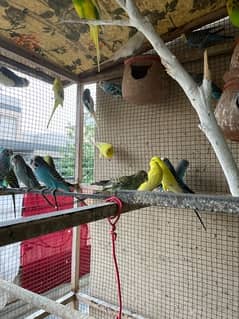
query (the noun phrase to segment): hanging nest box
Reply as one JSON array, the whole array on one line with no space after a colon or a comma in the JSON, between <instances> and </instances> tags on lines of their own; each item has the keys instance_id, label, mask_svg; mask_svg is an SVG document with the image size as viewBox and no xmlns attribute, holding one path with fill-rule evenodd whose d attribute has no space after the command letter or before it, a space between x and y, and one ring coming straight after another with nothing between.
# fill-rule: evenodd
<instances>
[{"instance_id":1,"label":"hanging nest box","mask_svg":"<svg viewBox=\"0 0 239 319\"><path fill-rule=\"evenodd\" d=\"M222 95L217 105L215 110L215 114L217 121L223 132L226 138L235 141L239 141L239 43L238 43L233 53L231 60L230 66L230 70L225 73L223 78L225 83Z\"/></svg>"},{"instance_id":2,"label":"hanging nest box","mask_svg":"<svg viewBox=\"0 0 239 319\"><path fill-rule=\"evenodd\" d=\"M162 98L166 95L165 86L163 88L163 76L165 73L161 64L160 58L156 55L144 55L140 56L136 56L125 60L124 65L125 63L122 84L122 94L124 99L130 103L139 105L146 104L154 104L159 103Z\"/></svg>"}]
</instances>

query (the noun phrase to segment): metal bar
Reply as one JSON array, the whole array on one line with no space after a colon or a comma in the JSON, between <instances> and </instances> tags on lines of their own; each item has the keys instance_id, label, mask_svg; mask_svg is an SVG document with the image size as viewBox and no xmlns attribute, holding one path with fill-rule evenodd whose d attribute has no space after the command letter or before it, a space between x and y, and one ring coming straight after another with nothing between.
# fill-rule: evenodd
<instances>
[{"instance_id":1,"label":"metal bar","mask_svg":"<svg viewBox=\"0 0 239 319\"><path fill-rule=\"evenodd\" d=\"M119 308L118 306L111 304L107 302L86 294L82 293L78 292L80 293L77 293L77 298L78 298L80 302L84 303L108 315L111 315L113 319L117 315ZM147 318L143 316L135 313L131 311L124 309L123 308L122 317L122 318L127 319L145 319Z\"/></svg>"},{"instance_id":2,"label":"metal bar","mask_svg":"<svg viewBox=\"0 0 239 319\"><path fill-rule=\"evenodd\" d=\"M119 191L114 193L116 196L129 205L134 205L157 206L174 208L178 208L197 209L201 211L217 212L234 213L239 213L239 197L234 197L230 195L225 196L215 195L194 194L190 194L159 192L152 192L130 191Z\"/></svg>"},{"instance_id":3,"label":"metal bar","mask_svg":"<svg viewBox=\"0 0 239 319\"><path fill-rule=\"evenodd\" d=\"M60 317L60 318L67 319L93 319L93 317L90 317L86 315L81 314L79 311L74 310L71 308L60 304L55 301L52 300L40 295L27 290L12 283L4 280L0 278L0 288L11 295L19 299L23 300L27 303L33 305L38 308L40 309L44 309L45 311Z\"/></svg>"},{"instance_id":4,"label":"metal bar","mask_svg":"<svg viewBox=\"0 0 239 319\"><path fill-rule=\"evenodd\" d=\"M7 221L0 224L0 246L1 246L28 239L65 229L71 227L105 218L111 216L115 215L117 211L117 206L113 203L104 203L100 204L70 209L52 213L44 214L28 217ZM127 207L124 211L128 211Z\"/></svg>"},{"instance_id":5,"label":"metal bar","mask_svg":"<svg viewBox=\"0 0 239 319\"><path fill-rule=\"evenodd\" d=\"M76 126L75 145L76 154L75 161L75 182L77 186L79 185L82 178L82 173L83 151L83 128L84 110L82 102L81 104L82 99L81 98L83 90L83 86L78 83L77 87L76 106L76 123L75 128ZM71 274L71 288L74 294L79 290L79 279L80 257L80 226L75 226L77 227L73 227L72 238ZM73 308L78 310L78 301L76 296L73 301ZM79 202L77 202L75 207L79 206ZM78 192L80 190L79 187L77 189Z\"/></svg>"},{"instance_id":6,"label":"metal bar","mask_svg":"<svg viewBox=\"0 0 239 319\"><path fill-rule=\"evenodd\" d=\"M49 313L43 310L39 310L24 318L27 319L43 319L49 316ZM74 298L74 294L73 292L69 292L69 293L62 297L56 300L56 302L60 304L65 305L72 301Z\"/></svg>"},{"instance_id":7,"label":"metal bar","mask_svg":"<svg viewBox=\"0 0 239 319\"><path fill-rule=\"evenodd\" d=\"M37 64L38 65L48 69L49 70L55 75L60 75L67 79L71 81L78 81L78 76L75 74L62 67L61 66L49 61L38 54L32 51L27 50L22 47L15 45L13 41L9 41L9 40L3 37L0 37L0 47L19 56L21 56Z\"/></svg>"}]
</instances>

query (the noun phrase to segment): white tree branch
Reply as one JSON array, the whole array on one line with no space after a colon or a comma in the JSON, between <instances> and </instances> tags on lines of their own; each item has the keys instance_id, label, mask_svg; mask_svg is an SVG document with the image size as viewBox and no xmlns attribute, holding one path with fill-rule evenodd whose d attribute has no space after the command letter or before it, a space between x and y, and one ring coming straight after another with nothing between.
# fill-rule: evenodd
<instances>
[{"instance_id":1,"label":"white tree branch","mask_svg":"<svg viewBox=\"0 0 239 319\"><path fill-rule=\"evenodd\" d=\"M99 25L111 25L128 27L132 27L133 25L127 20L103 20L85 19L78 19L76 20L62 20L58 23L61 24L67 23L72 24L82 24Z\"/></svg>"},{"instance_id":2,"label":"white tree branch","mask_svg":"<svg viewBox=\"0 0 239 319\"><path fill-rule=\"evenodd\" d=\"M149 22L147 18L143 17L135 5L133 0L115 0L128 14L132 26L141 31L151 44L161 58L161 62L165 67L168 74L177 81L184 91L198 115L200 122L200 127L208 139L212 146L222 168L231 192L232 196L239 196L239 172L230 150L226 142L221 130L217 124L210 100L211 82L209 76L205 75L202 86L199 87L188 73L171 52L154 29L153 25Z\"/></svg>"}]
</instances>

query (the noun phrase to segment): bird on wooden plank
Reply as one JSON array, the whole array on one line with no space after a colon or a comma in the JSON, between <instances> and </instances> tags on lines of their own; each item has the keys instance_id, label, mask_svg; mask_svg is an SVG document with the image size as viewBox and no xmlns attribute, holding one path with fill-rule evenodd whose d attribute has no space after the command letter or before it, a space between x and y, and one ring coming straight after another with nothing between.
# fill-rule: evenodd
<instances>
[{"instance_id":1,"label":"bird on wooden plank","mask_svg":"<svg viewBox=\"0 0 239 319\"><path fill-rule=\"evenodd\" d=\"M151 191L158 187L161 183L163 174L163 172L155 157L152 157L149 164L150 168L150 169L147 175L147 181L143 182L139 187L138 190L141 191Z\"/></svg>"},{"instance_id":2,"label":"bird on wooden plank","mask_svg":"<svg viewBox=\"0 0 239 319\"><path fill-rule=\"evenodd\" d=\"M158 157L157 156L157 160L162 169L163 172L162 185L164 191L168 191L176 193L194 193L184 182L183 180L178 177L174 168L172 164L168 159L164 158L164 160L162 160ZM193 209L196 215L204 229L206 232L206 228L199 213L197 209Z\"/></svg>"},{"instance_id":3,"label":"bird on wooden plank","mask_svg":"<svg viewBox=\"0 0 239 319\"><path fill-rule=\"evenodd\" d=\"M51 189L55 200L55 203L58 210L58 204L57 204L55 192L58 190L61 191L70 192L72 191L74 186L71 184L65 181L65 179L52 167L40 156L35 156L31 161L30 163L38 180L39 181L43 183L47 188Z\"/></svg>"},{"instance_id":4,"label":"bird on wooden plank","mask_svg":"<svg viewBox=\"0 0 239 319\"><path fill-rule=\"evenodd\" d=\"M1 84L8 87L26 87L29 85L29 81L25 78L19 76L9 69L3 66L0 66L0 84Z\"/></svg>"},{"instance_id":5,"label":"bird on wooden plank","mask_svg":"<svg viewBox=\"0 0 239 319\"><path fill-rule=\"evenodd\" d=\"M19 182L20 183L24 184L29 190L34 189L38 189L43 190L41 194L46 201L50 206L54 206L52 204L45 195L44 193L45 187L41 186L33 172L29 165L27 165L27 164L22 156L18 154L11 156L11 165L16 176Z\"/></svg>"},{"instance_id":6,"label":"bird on wooden plank","mask_svg":"<svg viewBox=\"0 0 239 319\"><path fill-rule=\"evenodd\" d=\"M141 170L136 173L132 175L119 177L108 180L104 180L97 182L92 183L92 185L102 186L104 191L105 190L111 191L124 190L136 190L143 182L147 180L147 174L145 171Z\"/></svg>"},{"instance_id":7,"label":"bird on wooden plank","mask_svg":"<svg viewBox=\"0 0 239 319\"><path fill-rule=\"evenodd\" d=\"M2 188L6 188L9 186L8 185L12 188L19 188L18 181L17 183L16 177L12 169L10 160L12 155L13 155L13 151L9 149L2 149L0 152L0 187ZM16 217L16 205L15 194L12 194L13 205L14 213L15 219Z\"/></svg>"}]
</instances>

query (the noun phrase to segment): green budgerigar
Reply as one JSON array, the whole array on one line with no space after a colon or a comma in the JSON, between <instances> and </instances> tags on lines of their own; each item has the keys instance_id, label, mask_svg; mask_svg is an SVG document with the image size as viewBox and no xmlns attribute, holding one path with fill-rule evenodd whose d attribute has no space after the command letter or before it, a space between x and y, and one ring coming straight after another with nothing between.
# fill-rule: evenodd
<instances>
[{"instance_id":1,"label":"green budgerigar","mask_svg":"<svg viewBox=\"0 0 239 319\"><path fill-rule=\"evenodd\" d=\"M239 27L239 0L227 0L226 4L227 6L227 11L231 22L233 26Z\"/></svg>"},{"instance_id":2,"label":"green budgerigar","mask_svg":"<svg viewBox=\"0 0 239 319\"><path fill-rule=\"evenodd\" d=\"M114 191L121 190L136 190L141 184L147 180L147 174L145 171L141 170L135 174L127 176L123 176L111 179L112 180L105 180L93 183L92 184L92 185L96 185L103 186L104 190Z\"/></svg>"},{"instance_id":3,"label":"green budgerigar","mask_svg":"<svg viewBox=\"0 0 239 319\"><path fill-rule=\"evenodd\" d=\"M58 106L59 105L63 106L64 98L64 91L62 83L60 79L56 77L53 83L54 99L54 106L50 117L48 122L47 127L48 129L51 120Z\"/></svg>"},{"instance_id":4,"label":"green budgerigar","mask_svg":"<svg viewBox=\"0 0 239 319\"><path fill-rule=\"evenodd\" d=\"M72 0L75 10L80 18L84 19L88 19L99 20L100 18L99 11L96 4L95 0ZM90 31L90 36L95 45L96 49L98 72L100 72L100 59L99 38L99 26L89 25Z\"/></svg>"}]
</instances>

